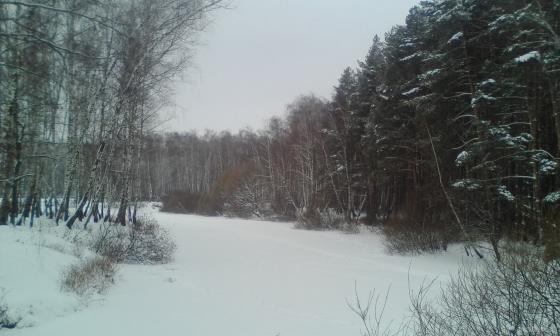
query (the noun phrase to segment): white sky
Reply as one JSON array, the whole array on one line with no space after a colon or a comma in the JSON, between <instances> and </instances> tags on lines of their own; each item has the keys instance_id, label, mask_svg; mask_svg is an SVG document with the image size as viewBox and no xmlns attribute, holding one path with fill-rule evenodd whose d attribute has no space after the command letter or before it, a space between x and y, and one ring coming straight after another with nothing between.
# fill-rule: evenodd
<instances>
[{"instance_id":1,"label":"white sky","mask_svg":"<svg viewBox=\"0 0 560 336\"><path fill-rule=\"evenodd\" d=\"M270 117L283 115L286 105L302 94L312 93L329 99L343 69L348 66L355 66L357 60L364 58L376 33L382 37L393 25L403 24L409 9L419 0L232 0L232 10L218 10L212 14L213 22L201 38L202 44L197 48L194 65L182 80L174 85L175 94L172 99L174 106L164 111L164 118L171 118L164 125L163 129L169 131L203 130L207 129L236 131L246 127L261 128Z\"/></svg>"}]
</instances>

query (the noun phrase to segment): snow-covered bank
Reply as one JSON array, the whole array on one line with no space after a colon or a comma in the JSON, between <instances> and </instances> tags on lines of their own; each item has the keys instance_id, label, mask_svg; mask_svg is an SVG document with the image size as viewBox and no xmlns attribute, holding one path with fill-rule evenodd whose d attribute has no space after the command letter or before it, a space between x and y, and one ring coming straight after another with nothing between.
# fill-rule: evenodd
<instances>
[{"instance_id":1,"label":"snow-covered bank","mask_svg":"<svg viewBox=\"0 0 560 336\"><path fill-rule=\"evenodd\" d=\"M9 310L8 314L12 320L19 321L18 325L21 329L43 324L79 310L83 307L83 302L73 295L61 292L60 281L62 271L69 265L77 261L80 251L74 245L48 229L43 230L38 227L31 229L26 227L0 226L0 303L6 304Z\"/></svg>"},{"instance_id":2,"label":"snow-covered bank","mask_svg":"<svg viewBox=\"0 0 560 336\"><path fill-rule=\"evenodd\" d=\"M391 287L386 314L387 319L397 322L408 310L408 281L415 287L426 279L436 278L443 282L455 271L464 257L460 247L446 254L411 257L385 255L381 237L374 233L351 234L295 230L292 224L167 214L160 213L155 216L171 233L178 247L174 261L170 264L154 266L124 265L120 267L117 283L101 301L90 302L87 308L76 312L60 311L61 318L44 318L33 327L7 331L6 335L119 335L128 336L179 335L202 336L225 335L231 336L272 335L360 335L360 323L346 305L346 299L353 300L355 283L364 299L373 287L382 292ZM28 274L25 285L34 292L26 295L39 299L47 295L54 304L60 300L69 300L63 306L76 311L78 300L60 292L57 286L58 270L48 269L48 278L39 278L38 271ZM4 268L5 254L12 255L12 248L2 248L0 284L6 281ZM37 253L27 245L23 248L30 257L24 262L40 262L31 257ZM13 229L4 227L0 234ZM9 278L10 283L18 279Z\"/></svg>"}]
</instances>

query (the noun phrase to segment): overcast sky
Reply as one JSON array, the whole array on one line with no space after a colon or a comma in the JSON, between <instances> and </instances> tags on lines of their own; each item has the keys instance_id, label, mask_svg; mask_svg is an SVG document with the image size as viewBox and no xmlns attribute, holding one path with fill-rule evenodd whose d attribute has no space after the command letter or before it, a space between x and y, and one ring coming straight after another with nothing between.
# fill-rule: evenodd
<instances>
[{"instance_id":1,"label":"overcast sky","mask_svg":"<svg viewBox=\"0 0 560 336\"><path fill-rule=\"evenodd\" d=\"M202 130L207 129L236 131L246 127L261 128L270 117L284 115L285 107L299 95L309 93L327 98L331 97L333 89L343 69L348 66L355 66L357 61L364 58L376 33L381 36L394 25L403 24L409 9L419 0L232 0L233 9L216 11L212 16L213 23L203 34L194 59L194 67L189 70L184 79L175 84L175 93L172 99L174 106L164 111L165 118L171 118L164 126L164 130L171 131Z\"/></svg>"}]
</instances>

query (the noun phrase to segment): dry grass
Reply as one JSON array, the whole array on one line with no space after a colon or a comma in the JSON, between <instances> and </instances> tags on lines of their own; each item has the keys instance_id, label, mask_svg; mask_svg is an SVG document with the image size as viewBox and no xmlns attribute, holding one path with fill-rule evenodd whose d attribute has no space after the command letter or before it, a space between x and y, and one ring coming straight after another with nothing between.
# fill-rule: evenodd
<instances>
[{"instance_id":1,"label":"dry grass","mask_svg":"<svg viewBox=\"0 0 560 336\"><path fill-rule=\"evenodd\" d=\"M415 255L425 253L433 253L446 251L447 247L450 242L449 237L445 232L429 229L425 230L406 225L395 225L395 223L391 223L383 226L384 241L385 247L388 253L392 254Z\"/></svg>"},{"instance_id":2,"label":"dry grass","mask_svg":"<svg viewBox=\"0 0 560 336\"><path fill-rule=\"evenodd\" d=\"M73 292L81 296L104 292L110 285L114 283L114 276L116 272L115 265L109 258L98 256L81 261L79 264L71 265L63 274L61 285L62 289L66 291Z\"/></svg>"}]
</instances>

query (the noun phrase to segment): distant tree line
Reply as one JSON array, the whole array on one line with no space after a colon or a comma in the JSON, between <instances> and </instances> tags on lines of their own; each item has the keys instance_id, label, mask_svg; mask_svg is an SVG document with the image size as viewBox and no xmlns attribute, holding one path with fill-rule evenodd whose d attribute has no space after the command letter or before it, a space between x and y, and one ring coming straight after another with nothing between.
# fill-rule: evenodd
<instances>
[{"instance_id":1,"label":"distant tree line","mask_svg":"<svg viewBox=\"0 0 560 336\"><path fill-rule=\"evenodd\" d=\"M422 1L410 11L405 25L394 27L382 40L376 36L369 52L356 68L348 68L342 74L331 99L327 101L311 95L300 97L288 107L286 118L271 120L267 128L257 132L245 131L236 134L170 134L145 138L140 187L142 197L153 199L163 197L167 207L212 214L230 212L235 215L254 216L282 216L299 220L305 227L328 227L325 213L333 211L348 223L379 222L413 232L440 232L467 240L482 238L490 242L499 258L498 242L504 237L545 245L547 259L560 256L560 3L556 0L461 0Z\"/></svg>"},{"instance_id":2,"label":"distant tree line","mask_svg":"<svg viewBox=\"0 0 560 336\"><path fill-rule=\"evenodd\" d=\"M45 216L72 227L79 219L84 227L90 222L102 219L123 224L136 219L136 205L139 198L139 164L143 149L143 136L154 124L155 113L165 100L166 85L170 79L188 64L190 49L198 32L205 27L205 13L219 6L221 0L56 0L0 1L0 225L32 223L35 217Z\"/></svg>"}]
</instances>

